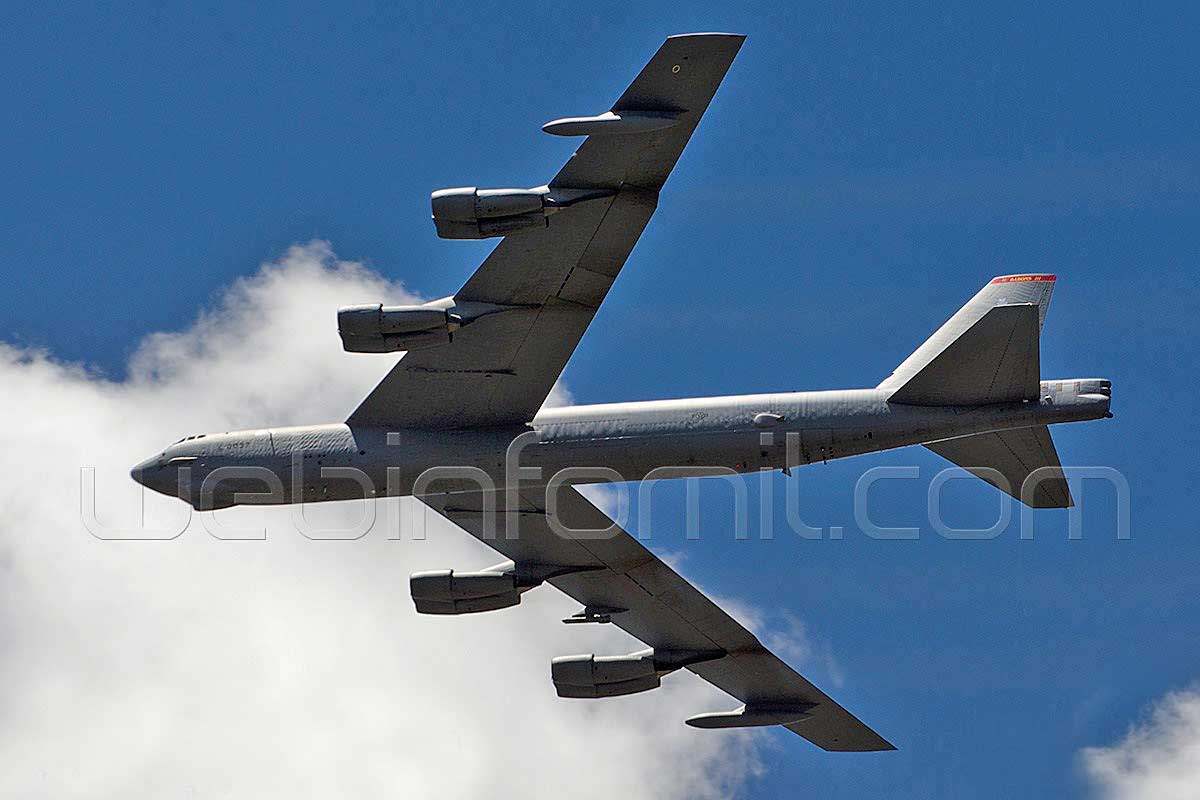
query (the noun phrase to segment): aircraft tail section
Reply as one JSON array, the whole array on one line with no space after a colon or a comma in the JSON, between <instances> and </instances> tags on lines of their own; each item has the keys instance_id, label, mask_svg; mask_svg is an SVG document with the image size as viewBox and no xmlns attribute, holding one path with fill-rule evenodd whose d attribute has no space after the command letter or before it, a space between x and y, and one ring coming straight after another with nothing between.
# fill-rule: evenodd
<instances>
[{"instance_id":1,"label":"aircraft tail section","mask_svg":"<svg viewBox=\"0 0 1200 800\"><path fill-rule=\"evenodd\" d=\"M1067 508L1073 506L1073 500L1047 426L1005 430L939 441L924 446L1033 508Z\"/></svg>"},{"instance_id":2,"label":"aircraft tail section","mask_svg":"<svg viewBox=\"0 0 1200 800\"><path fill-rule=\"evenodd\" d=\"M888 402L915 405L974 405L1031 400L1038 397L1040 374L1039 338L1055 280L1054 275L1014 275L994 278L897 368L878 388L893 390Z\"/></svg>"}]
</instances>

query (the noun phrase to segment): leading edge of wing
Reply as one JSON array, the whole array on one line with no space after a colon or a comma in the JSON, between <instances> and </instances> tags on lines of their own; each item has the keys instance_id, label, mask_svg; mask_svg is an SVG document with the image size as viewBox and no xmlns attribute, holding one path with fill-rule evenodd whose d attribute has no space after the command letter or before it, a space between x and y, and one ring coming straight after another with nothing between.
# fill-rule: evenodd
<instances>
[{"instance_id":1,"label":"leading edge of wing","mask_svg":"<svg viewBox=\"0 0 1200 800\"><path fill-rule=\"evenodd\" d=\"M421 498L427 505L516 563L553 565L577 569L546 581L585 606L626 609L611 616L612 623L657 651L723 652L721 656L685 667L749 706L810 706L805 719L784 726L827 751L878 751L896 748L767 649L751 632L661 560L572 487L560 488L555 511L560 522L572 530L607 531L603 538L567 538L550 529L540 490L522 493L519 536L511 539L502 532L484 530L480 493ZM503 524L504 515L495 516Z\"/></svg>"}]
</instances>

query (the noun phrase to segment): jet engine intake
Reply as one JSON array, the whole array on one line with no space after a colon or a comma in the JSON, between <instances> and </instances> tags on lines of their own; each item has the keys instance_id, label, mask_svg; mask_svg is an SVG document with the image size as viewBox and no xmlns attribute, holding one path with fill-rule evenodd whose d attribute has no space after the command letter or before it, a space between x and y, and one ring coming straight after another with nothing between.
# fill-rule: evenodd
<instances>
[{"instance_id":1,"label":"jet engine intake","mask_svg":"<svg viewBox=\"0 0 1200 800\"><path fill-rule=\"evenodd\" d=\"M446 310L419 306L385 306L379 304L342 307L338 311L338 327L344 350L349 352L378 353L416 350L450 343L453 333L461 324L461 320Z\"/></svg>"},{"instance_id":2,"label":"jet engine intake","mask_svg":"<svg viewBox=\"0 0 1200 800\"><path fill-rule=\"evenodd\" d=\"M414 573L410 577L410 591L418 613L451 615L489 611L519 605L522 587L518 587L517 576L514 570L489 569L477 572L456 572L452 570L427 571Z\"/></svg>"},{"instance_id":3,"label":"jet engine intake","mask_svg":"<svg viewBox=\"0 0 1200 800\"><path fill-rule=\"evenodd\" d=\"M447 239L479 239L496 237L522 230L547 226L546 189L479 189L475 187L463 187L435 191L431 197L432 214L439 237Z\"/></svg>"}]
</instances>

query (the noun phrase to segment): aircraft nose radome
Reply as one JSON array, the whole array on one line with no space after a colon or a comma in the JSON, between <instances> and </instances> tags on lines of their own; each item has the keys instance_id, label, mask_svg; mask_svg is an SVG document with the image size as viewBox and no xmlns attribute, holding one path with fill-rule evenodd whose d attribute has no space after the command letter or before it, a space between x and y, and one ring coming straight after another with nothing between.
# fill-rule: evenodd
<instances>
[{"instance_id":1,"label":"aircraft nose radome","mask_svg":"<svg viewBox=\"0 0 1200 800\"><path fill-rule=\"evenodd\" d=\"M136 482L142 485L157 491L163 491L159 486L160 481L154 479L157 477L156 464L156 459L154 457L143 460L130 469L130 477Z\"/></svg>"}]
</instances>

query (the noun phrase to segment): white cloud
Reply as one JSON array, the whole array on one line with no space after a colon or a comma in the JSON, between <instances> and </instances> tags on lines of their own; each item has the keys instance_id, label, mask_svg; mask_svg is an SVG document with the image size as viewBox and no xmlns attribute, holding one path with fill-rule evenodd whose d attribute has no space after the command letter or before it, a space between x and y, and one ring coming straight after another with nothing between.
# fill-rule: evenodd
<instances>
[{"instance_id":1,"label":"white cloud","mask_svg":"<svg viewBox=\"0 0 1200 800\"><path fill-rule=\"evenodd\" d=\"M1168 694L1153 706L1147 719L1132 727L1120 741L1111 746L1086 748L1081 753L1082 766L1086 775L1101 796L1113 800L1190 800L1196 797L1200 786L1200 688L1195 687Z\"/></svg>"},{"instance_id":2,"label":"white cloud","mask_svg":"<svg viewBox=\"0 0 1200 800\"><path fill-rule=\"evenodd\" d=\"M557 621L577 608L551 588L535 589L518 608L476 616L433 618L416 616L407 594L407 574L418 569L485 566L500 560L491 550L444 522L430 523L427 541L390 541L377 532L355 542L310 541L293 530L287 509L234 509L218 514L225 525L267 525L268 541L219 541L195 524L174 541L102 541L86 534L79 513L79 467L96 467L100 519L117 526L133 524L139 489L126 477L130 465L186 433L342 419L391 364L389 357L344 354L336 333L333 309L343 303L414 300L404 287L335 257L324 243L298 247L230 288L185 331L148 336L132 359L127 379L111 380L36 353L0 346L0 644L0 797L171 797L510 796L726 796L761 769L757 735L696 731L681 723L691 713L732 708L736 703L688 673L669 676L657 692L597 702L560 700L551 687L548 662L554 654L628 652L641 646L610 626L563 626ZM165 520L181 512L179 501L148 496L150 520ZM353 520L356 504L328 504L322 511Z\"/></svg>"},{"instance_id":3,"label":"white cloud","mask_svg":"<svg viewBox=\"0 0 1200 800\"><path fill-rule=\"evenodd\" d=\"M782 611L777 614L779 620L775 627L767 632L763 639L766 646L786 661L795 664L807 664L815 661L821 665L834 687L841 687L844 683L843 673L827 642L815 639L810 633L805 622L794 614L787 611Z\"/></svg>"}]
</instances>

